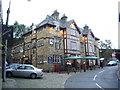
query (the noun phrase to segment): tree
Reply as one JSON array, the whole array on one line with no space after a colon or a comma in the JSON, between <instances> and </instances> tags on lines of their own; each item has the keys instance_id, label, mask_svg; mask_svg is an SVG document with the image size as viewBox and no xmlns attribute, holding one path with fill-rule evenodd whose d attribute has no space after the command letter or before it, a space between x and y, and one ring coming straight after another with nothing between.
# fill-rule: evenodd
<instances>
[{"instance_id":1,"label":"tree","mask_svg":"<svg viewBox=\"0 0 120 90\"><path fill-rule=\"evenodd\" d=\"M112 44L110 40L105 40L105 43L102 41L99 42L99 45L100 49L112 49Z\"/></svg>"},{"instance_id":2,"label":"tree","mask_svg":"<svg viewBox=\"0 0 120 90\"><path fill-rule=\"evenodd\" d=\"M105 59L110 59L112 54L112 44L110 40L105 40L105 42L101 41L99 42L100 52L100 57L107 58Z\"/></svg>"},{"instance_id":3,"label":"tree","mask_svg":"<svg viewBox=\"0 0 120 90\"><path fill-rule=\"evenodd\" d=\"M23 34L28 31L30 30L30 28L23 24L19 24L16 20L13 26L13 37L16 38L21 38L22 34Z\"/></svg>"}]
</instances>

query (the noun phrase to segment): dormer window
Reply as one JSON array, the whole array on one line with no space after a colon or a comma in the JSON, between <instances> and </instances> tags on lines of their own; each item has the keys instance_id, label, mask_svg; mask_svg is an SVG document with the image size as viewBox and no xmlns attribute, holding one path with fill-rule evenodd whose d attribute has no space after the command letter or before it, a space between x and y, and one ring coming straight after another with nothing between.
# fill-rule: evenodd
<instances>
[{"instance_id":1,"label":"dormer window","mask_svg":"<svg viewBox=\"0 0 120 90\"><path fill-rule=\"evenodd\" d=\"M50 29L52 32L53 28L54 27L49 27L49 31Z\"/></svg>"},{"instance_id":2,"label":"dormer window","mask_svg":"<svg viewBox=\"0 0 120 90\"><path fill-rule=\"evenodd\" d=\"M74 29L76 29L75 24L76 23L71 23L70 27Z\"/></svg>"},{"instance_id":3,"label":"dormer window","mask_svg":"<svg viewBox=\"0 0 120 90\"><path fill-rule=\"evenodd\" d=\"M57 31L59 31L59 27L57 26L53 28Z\"/></svg>"}]
</instances>

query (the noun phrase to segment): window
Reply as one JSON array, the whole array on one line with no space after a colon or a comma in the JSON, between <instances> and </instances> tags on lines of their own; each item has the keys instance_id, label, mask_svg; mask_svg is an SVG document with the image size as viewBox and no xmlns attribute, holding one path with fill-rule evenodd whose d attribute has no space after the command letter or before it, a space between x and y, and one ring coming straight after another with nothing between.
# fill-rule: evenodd
<instances>
[{"instance_id":1,"label":"window","mask_svg":"<svg viewBox=\"0 0 120 90\"><path fill-rule=\"evenodd\" d=\"M70 30L71 34L71 35L76 36L76 31L72 29Z\"/></svg>"},{"instance_id":2,"label":"window","mask_svg":"<svg viewBox=\"0 0 120 90\"><path fill-rule=\"evenodd\" d=\"M73 50L77 50L77 43L75 42L71 42L71 49Z\"/></svg>"},{"instance_id":3,"label":"window","mask_svg":"<svg viewBox=\"0 0 120 90\"><path fill-rule=\"evenodd\" d=\"M38 46L44 46L44 41L43 40L39 40L38 42Z\"/></svg>"},{"instance_id":4,"label":"window","mask_svg":"<svg viewBox=\"0 0 120 90\"><path fill-rule=\"evenodd\" d=\"M30 66L25 66L25 68L23 69L30 70L34 70L34 68Z\"/></svg>"},{"instance_id":5,"label":"window","mask_svg":"<svg viewBox=\"0 0 120 90\"><path fill-rule=\"evenodd\" d=\"M53 63L61 63L61 55L53 55Z\"/></svg>"},{"instance_id":6,"label":"window","mask_svg":"<svg viewBox=\"0 0 120 90\"><path fill-rule=\"evenodd\" d=\"M36 40L33 40L32 44L32 48L36 48Z\"/></svg>"},{"instance_id":7,"label":"window","mask_svg":"<svg viewBox=\"0 0 120 90\"><path fill-rule=\"evenodd\" d=\"M32 54L35 54L36 53L36 49L32 49Z\"/></svg>"},{"instance_id":8,"label":"window","mask_svg":"<svg viewBox=\"0 0 120 90\"><path fill-rule=\"evenodd\" d=\"M38 59L38 64L43 64L44 62L44 60L43 55L39 55L37 61Z\"/></svg>"},{"instance_id":9,"label":"window","mask_svg":"<svg viewBox=\"0 0 120 90\"><path fill-rule=\"evenodd\" d=\"M81 52L84 52L84 45L81 41L81 45L80 43L81 47Z\"/></svg>"},{"instance_id":10,"label":"window","mask_svg":"<svg viewBox=\"0 0 120 90\"><path fill-rule=\"evenodd\" d=\"M53 27L51 27L48 29L52 31L53 29Z\"/></svg>"},{"instance_id":11,"label":"window","mask_svg":"<svg viewBox=\"0 0 120 90\"><path fill-rule=\"evenodd\" d=\"M57 31L60 31L59 26L60 25L55 25L57 26L53 28Z\"/></svg>"},{"instance_id":12,"label":"window","mask_svg":"<svg viewBox=\"0 0 120 90\"><path fill-rule=\"evenodd\" d=\"M76 29L75 24L76 23L72 23L70 26L71 28Z\"/></svg>"},{"instance_id":13,"label":"window","mask_svg":"<svg viewBox=\"0 0 120 90\"><path fill-rule=\"evenodd\" d=\"M15 51L17 53L21 52L20 51L19 48L16 48Z\"/></svg>"},{"instance_id":14,"label":"window","mask_svg":"<svg viewBox=\"0 0 120 90\"><path fill-rule=\"evenodd\" d=\"M61 39L60 38L56 38L55 41L55 49L61 49Z\"/></svg>"},{"instance_id":15,"label":"window","mask_svg":"<svg viewBox=\"0 0 120 90\"><path fill-rule=\"evenodd\" d=\"M94 45L94 52L97 53L97 47L98 46Z\"/></svg>"},{"instance_id":16,"label":"window","mask_svg":"<svg viewBox=\"0 0 120 90\"><path fill-rule=\"evenodd\" d=\"M90 42L89 47L89 52L94 52L94 44L93 46Z\"/></svg>"},{"instance_id":17,"label":"window","mask_svg":"<svg viewBox=\"0 0 120 90\"><path fill-rule=\"evenodd\" d=\"M16 69L24 69L24 66L20 66Z\"/></svg>"},{"instance_id":18,"label":"window","mask_svg":"<svg viewBox=\"0 0 120 90\"><path fill-rule=\"evenodd\" d=\"M24 48L26 50L30 49L30 44L26 44Z\"/></svg>"}]
</instances>

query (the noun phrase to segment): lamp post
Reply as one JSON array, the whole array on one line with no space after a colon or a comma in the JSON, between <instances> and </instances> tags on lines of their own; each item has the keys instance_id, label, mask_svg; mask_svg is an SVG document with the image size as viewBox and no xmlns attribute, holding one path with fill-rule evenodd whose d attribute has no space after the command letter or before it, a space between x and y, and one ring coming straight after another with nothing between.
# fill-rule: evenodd
<instances>
[{"instance_id":1,"label":"lamp post","mask_svg":"<svg viewBox=\"0 0 120 90\"><path fill-rule=\"evenodd\" d=\"M87 36L83 36L82 39L84 42L85 54L85 58L87 55L87 51L86 53L87 49L86 51L87 47L87 40L88 40Z\"/></svg>"},{"instance_id":2,"label":"lamp post","mask_svg":"<svg viewBox=\"0 0 120 90\"><path fill-rule=\"evenodd\" d=\"M25 57L26 57L23 53L22 63L22 65Z\"/></svg>"},{"instance_id":3,"label":"lamp post","mask_svg":"<svg viewBox=\"0 0 120 90\"><path fill-rule=\"evenodd\" d=\"M87 49L87 40L88 40L87 36L83 36L82 39L84 43L85 53L84 51L85 55L86 58L87 55L87 51L86 53ZM86 72L86 64L87 64L84 60L83 65L84 72Z\"/></svg>"}]
</instances>

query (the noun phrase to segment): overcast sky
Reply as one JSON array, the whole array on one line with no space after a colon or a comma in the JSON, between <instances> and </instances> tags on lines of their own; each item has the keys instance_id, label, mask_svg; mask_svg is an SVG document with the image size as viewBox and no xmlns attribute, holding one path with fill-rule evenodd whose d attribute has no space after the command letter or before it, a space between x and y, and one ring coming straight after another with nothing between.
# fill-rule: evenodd
<instances>
[{"instance_id":1,"label":"overcast sky","mask_svg":"<svg viewBox=\"0 0 120 90\"><path fill-rule=\"evenodd\" d=\"M83 28L86 23L93 32L96 37L103 41L107 39L107 40L111 40L112 44L112 47L116 49L118 48L118 1L120 0L31 0L31 2L29 2L26 0L11 0L11 4L9 20L9 24L11 25L16 21L17 21L21 24L26 24L24 25L30 26L32 23L37 24L41 22L41 21L45 19L46 15L50 15L54 12L53 11L57 9L57 10L60 14L60 18L64 13L67 17L68 15L68 20L74 19L77 24L80 28ZM3 18L4 24L6 21L6 12L9 5L9 0L2 0L3 12Z\"/></svg>"}]
</instances>

